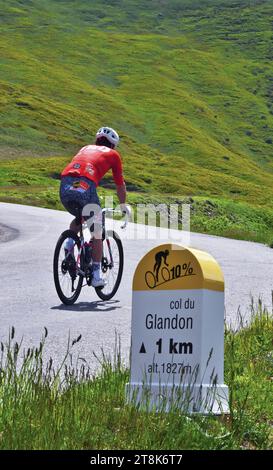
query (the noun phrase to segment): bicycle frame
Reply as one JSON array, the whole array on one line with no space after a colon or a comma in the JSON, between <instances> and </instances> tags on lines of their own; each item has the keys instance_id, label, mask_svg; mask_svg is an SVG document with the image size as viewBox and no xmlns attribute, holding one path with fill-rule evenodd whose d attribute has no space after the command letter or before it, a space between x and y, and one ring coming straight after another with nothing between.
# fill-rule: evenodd
<instances>
[{"instance_id":1,"label":"bicycle frame","mask_svg":"<svg viewBox=\"0 0 273 470\"><path fill-rule=\"evenodd\" d=\"M94 286L92 258L94 257L94 247L95 237L92 237L92 230L88 242L85 230L87 225L80 213L76 216L79 233L77 234L70 229L65 231L60 235L55 248L53 262L53 269L54 281L57 293L61 301L67 305L73 305L78 298L82 289L85 285L94 287L97 295L103 301L110 300L116 293L121 281L122 277L124 262L124 253L121 239L114 229L110 227L106 230L106 223L105 217L107 213L122 212L112 209L102 209L102 240L103 250L101 262L101 272L105 282L103 287L98 286ZM129 219L128 213L127 218L121 228L125 228Z\"/></svg>"},{"instance_id":2,"label":"bicycle frame","mask_svg":"<svg viewBox=\"0 0 273 470\"><path fill-rule=\"evenodd\" d=\"M86 226L86 220L82 217L81 219L80 232L79 236L80 240L80 248L77 257L76 263L76 267L77 273L86 278L86 272L81 269L80 266L81 255L85 256L85 250L86 246L92 247L92 236L90 242L85 242L83 232L83 227ZM102 212L102 239L106 241L108 247L111 265L113 268L114 262L112 254L111 246L108 238L107 237L107 232L105 229L105 215L108 213L120 213L120 211L113 209L108 208L104 208L101 212ZM123 230L127 226L128 222L128 216L126 216L124 223L121 227Z\"/></svg>"}]
</instances>

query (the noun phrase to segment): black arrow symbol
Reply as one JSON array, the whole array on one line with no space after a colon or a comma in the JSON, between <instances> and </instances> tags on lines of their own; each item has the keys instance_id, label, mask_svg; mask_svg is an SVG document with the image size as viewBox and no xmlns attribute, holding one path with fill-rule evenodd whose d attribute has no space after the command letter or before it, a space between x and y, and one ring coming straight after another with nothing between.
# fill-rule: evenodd
<instances>
[{"instance_id":1,"label":"black arrow symbol","mask_svg":"<svg viewBox=\"0 0 273 470\"><path fill-rule=\"evenodd\" d=\"M142 353L146 353L146 350L143 342L142 344L139 352Z\"/></svg>"}]
</instances>

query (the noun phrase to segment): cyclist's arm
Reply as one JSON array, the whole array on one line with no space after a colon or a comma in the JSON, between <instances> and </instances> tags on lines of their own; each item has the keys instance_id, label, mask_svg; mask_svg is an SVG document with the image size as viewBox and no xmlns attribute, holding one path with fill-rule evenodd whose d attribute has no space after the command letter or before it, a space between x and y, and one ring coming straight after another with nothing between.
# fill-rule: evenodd
<instances>
[{"instance_id":1,"label":"cyclist's arm","mask_svg":"<svg viewBox=\"0 0 273 470\"><path fill-rule=\"evenodd\" d=\"M124 181L123 174L122 164L120 156L117 152L115 152L112 165L112 170L113 178L115 182L116 186L116 190L119 201L120 204L124 204L126 200L126 186Z\"/></svg>"},{"instance_id":2,"label":"cyclist's arm","mask_svg":"<svg viewBox=\"0 0 273 470\"><path fill-rule=\"evenodd\" d=\"M122 185L116 185L116 190L117 194L120 204L124 204L126 201L126 186L124 182Z\"/></svg>"}]
</instances>

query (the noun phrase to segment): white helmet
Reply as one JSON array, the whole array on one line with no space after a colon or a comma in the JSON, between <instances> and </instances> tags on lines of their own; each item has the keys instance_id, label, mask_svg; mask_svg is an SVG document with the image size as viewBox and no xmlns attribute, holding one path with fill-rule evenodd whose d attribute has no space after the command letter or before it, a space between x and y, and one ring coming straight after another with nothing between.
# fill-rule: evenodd
<instances>
[{"instance_id":1,"label":"white helmet","mask_svg":"<svg viewBox=\"0 0 273 470\"><path fill-rule=\"evenodd\" d=\"M96 138L105 137L109 142L115 146L117 146L119 142L119 136L117 132L113 129L109 127L103 127L99 129L96 134Z\"/></svg>"}]
</instances>

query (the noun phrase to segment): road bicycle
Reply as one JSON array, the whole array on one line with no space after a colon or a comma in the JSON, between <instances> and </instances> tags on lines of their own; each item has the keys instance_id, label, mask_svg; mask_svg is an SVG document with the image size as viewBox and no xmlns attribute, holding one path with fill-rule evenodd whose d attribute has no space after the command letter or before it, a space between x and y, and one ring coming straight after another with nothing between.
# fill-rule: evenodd
<instances>
[{"instance_id":1,"label":"road bicycle","mask_svg":"<svg viewBox=\"0 0 273 470\"><path fill-rule=\"evenodd\" d=\"M88 226L81 214L78 219L81 220L79 236L70 230L64 231L60 236L57 242L54 254L53 267L54 281L57 293L61 301L67 305L72 305L79 297L82 287L91 286L92 280L92 238L88 243L84 237L84 229ZM102 276L105 282L105 287L96 287L95 290L99 298L103 300L110 300L116 293L120 284L123 272L124 258L123 248L121 240L118 234L112 230L106 230L105 225L105 217L107 213L121 213L113 209L106 208L102 210L102 226L103 254L101 262L101 266ZM70 246L69 250L65 248L67 239L72 239L74 243L73 245L70 240ZM128 222L128 218L126 217L121 228L125 228Z\"/></svg>"},{"instance_id":2,"label":"road bicycle","mask_svg":"<svg viewBox=\"0 0 273 470\"><path fill-rule=\"evenodd\" d=\"M159 285L163 284L171 279L171 274L169 270L169 269L164 266L163 268L162 266L159 272L162 279L158 280L155 274L151 271L147 271L145 274L145 281L147 285L150 289L153 289Z\"/></svg>"}]
</instances>

